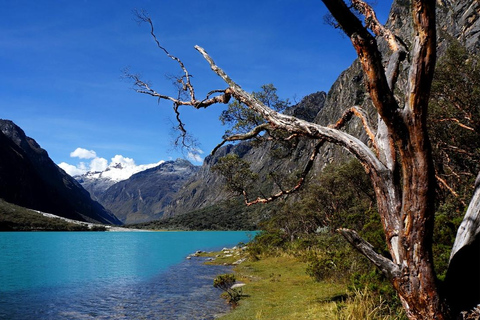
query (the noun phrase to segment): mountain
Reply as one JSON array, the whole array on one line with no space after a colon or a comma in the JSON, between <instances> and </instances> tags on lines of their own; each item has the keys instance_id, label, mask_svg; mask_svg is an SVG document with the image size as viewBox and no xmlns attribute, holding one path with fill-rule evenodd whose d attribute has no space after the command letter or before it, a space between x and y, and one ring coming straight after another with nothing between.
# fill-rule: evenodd
<instances>
[{"instance_id":1,"label":"mountain","mask_svg":"<svg viewBox=\"0 0 480 320\"><path fill-rule=\"evenodd\" d=\"M76 220L89 222L120 225L121 221L97 202L92 200L88 192L74 179L57 166L49 157L47 152L39 146L35 140L26 136L23 130L11 121L0 119L0 198L11 203L32 209L50 213L63 217Z\"/></svg>"},{"instance_id":2,"label":"mountain","mask_svg":"<svg viewBox=\"0 0 480 320\"><path fill-rule=\"evenodd\" d=\"M161 164L165 161L161 161L157 164L145 165L130 165L126 163L116 162L112 158L112 163L104 171L89 171L84 174L75 176L73 177L89 192L93 199L98 201L99 197L110 187L118 182L128 179L134 174Z\"/></svg>"},{"instance_id":3,"label":"mountain","mask_svg":"<svg viewBox=\"0 0 480 320\"><path fill-rule=\"evenodd\" d=\"M166 169L176 167L172 162L135 174L128 179L119 182L108 177L108 172L89 173L76 179L92 194L92 196L113 212L124 222L133 223L151 220L162 217L170 217L203 209L203 214L207 214L209 207L213 216L218 209L217 205L231 199L232 195L225 189L223 178L210 170L221 157L229 153L235 153L242 159L249 162L253 171L261 174L258 183L262 194L270 194L273 188L269 177L270 173L281 173L286 177L295 175L309 159L313 147L311 142L299 139L291 145L283 146L270 142L259 146L251 142L242 142L222 147L213 155L208 156L200 168L190 168L189 164L183 170ZM332 86L328 93L318 92L307 96L298 104L289 108L285 113L324 125L336 122L347 107L360 105L367 110L372 106L363 84L363 73L357 60L352 65L341 74ZM468 0L457 1L449 0L439 0L437 10L438 18L439 54L442 54L451 39L455 39L466 45L469 50L479 53L480 47L480 5L478 1ZM412 31L408 18L409 8L400 0L393 3L388 24L402 37L407 38ZM327 143L320 151L311 180L327 163L344 161L349 155L344 149ZM360 121L354 119L346 125L345 130L365 141L367 139ZM388 50L386 45L381 43L379 47L383 50ZM123 168L111 167L112 172ZM399 79L400 83L405 75L402 74Z\"/></svg>"},{"instance_id":4,"label":"mountain","mask_svg":"<svg viewBox=\"0 0 480 320\"><path fill-rule=\"evenodd\" d=\"M175 194L187 181L190 177L198 171L198 167L183 159L178 159L175 161L170 161L164 162L157 166L140 172L133 175L129 178L111 185L106 191L97 193L98 199L105 207L115 213L118 218L123 222L127 224L145 222L161 218L165 212L165 207L171 205Z\"/></svg>"}]
</instances>

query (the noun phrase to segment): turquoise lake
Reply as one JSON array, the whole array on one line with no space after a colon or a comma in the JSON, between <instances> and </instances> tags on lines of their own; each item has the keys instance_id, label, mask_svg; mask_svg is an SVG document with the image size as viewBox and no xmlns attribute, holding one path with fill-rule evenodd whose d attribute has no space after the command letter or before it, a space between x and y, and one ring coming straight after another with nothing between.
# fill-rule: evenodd
<instances>
[{"instance_id":1,"label":"turquoise lake","mask_svg":"<svg viewBox=\"0 0 480 320\"><path fill-rule=\"evenodd\" d=\"M185 259L188 255L198 250L215 250L236 245L240 242L247 242L252 234L244 231L229 232L6 232L0 233L0 319L213 319L215 315L226 312L228 308L223 300L219 298L220 292L212 286L215 275L230 272L226 266L205 266L201 258Z\"/></svg>"}]
</instances>

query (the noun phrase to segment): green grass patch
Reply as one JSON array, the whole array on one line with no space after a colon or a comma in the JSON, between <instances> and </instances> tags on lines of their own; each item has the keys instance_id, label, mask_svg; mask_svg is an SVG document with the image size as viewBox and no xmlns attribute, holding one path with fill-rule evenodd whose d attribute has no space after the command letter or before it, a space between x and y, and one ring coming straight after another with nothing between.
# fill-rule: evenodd
<instances>
[{"instance_id":1,"label":"green grass patch","mask_svg":"<svg viewBox=\"0 0 480 320\"><path fill-rule=\"evenodd\" d=\"M347 287L343 284L338 284L322 282L316 282L306 274L306 264L293 257L285 255L277 257L267 257L254 262L248 261L242 263L235 268L235 272L237 280L247 284L242 289L242 297L237 307L230 313L220 318L221 320L243 319L336 319L337 299L345 295Z\"/></svg>"},{"instance_id":2,"label":"green grass patch","mask_svg":"<svg viewBox=\"0 0 480 320\"><path fill-rule=\"evenodd\" d=\"M308 262L294 255L285 253L278 253L274 256L261 255L258 260L245 260L250 252L245 247L217 252L199 253L200 256L213 258L207 264L235 265L234 271L237 282L242 282L247 284L240 288L240 299L230 313L221 317L221 320L272 319L319 319L354 320L358 319L375 320L406 320L405 314L397 309L390 306L387 301L367 288L350 290L346 281L339 281L332 278L322 281L316 281L306 273Z\"/></svg>"}]
</instances>

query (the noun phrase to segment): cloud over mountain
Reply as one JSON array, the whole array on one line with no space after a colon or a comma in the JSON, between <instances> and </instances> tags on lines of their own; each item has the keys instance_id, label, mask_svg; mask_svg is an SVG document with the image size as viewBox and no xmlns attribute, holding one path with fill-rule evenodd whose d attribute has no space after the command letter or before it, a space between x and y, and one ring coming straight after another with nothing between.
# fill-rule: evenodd
<instances>
[{"instance_id":1,"label":"cloud over mountain","mask_svg":"<svg viewBox=\"0 0 480 320\"><path fill-rule=\"evenodd\" d=\"M76 165L74 165L64 162L57 165L71 176L80 176L88 173L92 176L98 175L100 177L110 179L116 181L121 181L127 179L132 175L139 172L159 165L165 161L160 161L156 163L137 165L132 158L125 157L122 155L115 155L109 162L107 159L97 156L97 153L93 150L89 150L82 148L78 148L70 153L70 157L82 159L92 159L87 163L82 161Z\"/></svg>"}]
</instances>

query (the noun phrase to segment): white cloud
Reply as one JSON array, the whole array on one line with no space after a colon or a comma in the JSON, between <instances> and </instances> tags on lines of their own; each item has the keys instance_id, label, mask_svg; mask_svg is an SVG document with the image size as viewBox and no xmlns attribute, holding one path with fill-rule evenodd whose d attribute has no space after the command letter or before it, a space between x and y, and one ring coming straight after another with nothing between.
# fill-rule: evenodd
<instances>
[{"instance_id":1,"label":"white cloud","mask_svg":"<svg viewBox=\"0 0 480 320\"><path fill-rule=\"evenodd\" d=\"M107 159L98 157L92 159L90 163L89 170L87 171L98 172L103 171L107 169L108 165L108 163Z\"/></svg>"},{"instance_id":2,"label":"white cloud","mask_svg":"<svg viewBox=\"0 0 480 320\"><path fill-rule=\"evenodd\" d=\"M92 150L88 150L83 148L77 148L76 150L70 153L70 157L77 157L81 159L90 159L95 158L97 157L96 152Z\"/></svg>"},{"instance_id":3,"label":"white cloud","mask_svg":"<svg viewBox=\"0 0 480 320\"><path fill-rule=\"evenodd\" d=\"M119 164L130 167L131 166L135 166L135 162L133 159L119 155L115 155L111 160L111 161L110 165L112 166L116 164Z\"/></svg>"},{"instance_id":4,"label":"white cloud","mask_svg":"<svg viewBox=\"0 0 480 320\"><path fill-rule=\"evenodd\" d=\"M76 166L63 162L58 165L58 166L64 170L65 172L71 176L81 175L82 174L86 173L86 170L82 169L80 166Z\"/></svg>"},{"instance_id":5,"label":"white cloud","mask_svg":"<svg viewBox=\"0 0 480 320\"><path fill-rule=\"evenodd\" d=\"M203 158L199 155L203 154L203 151L200 149L195 149L190 152L188 152L187 157L189 160L197 162L203 162Z\"/></svg>"},{"instance_id":6,"label":"white cloud","mask_svg":"<svg viewBox=\"0 0 480 320\"><path fill-rule=\"evenodd\" d=\"M71 158L76 157L82 159L93 159L87 164L81 162L76 165L72 165L65 162L60 163L59 166L60 167L71 176L76 176L85 174L88 172L98 172L94 177L102 177L111 179L115 181L119 181L127 179L134 174L159 165L165 161L161 161L152 164L136 165L135 161L131 158L125 157L122 155L115 155L108 164L108 159L98 157L95 151L78 148L70 154Z\"/></svg>"}]
</instances>

